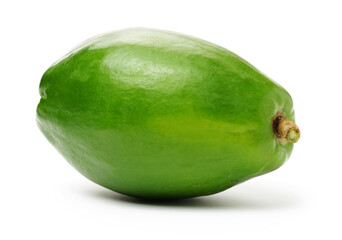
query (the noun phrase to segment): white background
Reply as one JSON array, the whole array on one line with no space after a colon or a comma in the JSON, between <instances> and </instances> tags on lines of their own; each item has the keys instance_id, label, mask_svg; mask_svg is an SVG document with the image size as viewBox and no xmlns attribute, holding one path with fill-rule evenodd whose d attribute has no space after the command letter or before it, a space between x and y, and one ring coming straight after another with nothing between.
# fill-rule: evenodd
<instances>
[{"instance_id":1,"label":"white background","mask_svg":"<svg viewBox=\"0 0 342 240\"><path fill-rule=\"evenodd\" d=\"M341 115L342 95L342 8L337 1L236 1L141 1L32 1L1 1L0 10L0 101L1 106L0 129L0 239L205 239L342 239L342 198ZM87 180L72 168L41 134L35 123L35 112L39 99L38 87L42 74L54 62L83 40L100 33L136 26L171 30L199 37L227 48L244 58L286 88L293 97L297 123L301 129L302 137L296 145L291 158L279 169L271 173L251 180L219 194L179 202L154 204L144 203L109 191Z\"/></svg>"}]
</instances>

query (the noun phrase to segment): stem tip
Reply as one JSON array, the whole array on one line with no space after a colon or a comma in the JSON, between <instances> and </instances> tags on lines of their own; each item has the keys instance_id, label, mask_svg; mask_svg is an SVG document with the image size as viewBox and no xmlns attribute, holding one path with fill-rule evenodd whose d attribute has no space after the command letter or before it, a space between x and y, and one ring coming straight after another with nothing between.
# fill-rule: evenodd
<instances>
[{"instance_id":1,"label":"stem tip","mask_svg":"<svg viewBox=\"0 0 342 240\"><path fill-rule=\"evenodd\" d=\"M284 116L281 114L277 114L279 115L276 115L273 121L273 127L275 135L275 136L281 140L284 140L291 143L295 143L299 141L300 135L300 131L298 127L294 122L290 120L286 120Z\"/></svg>"},{"instance_id":2,"label":"stem tip","mask_svg":"<svg viewBox=\"0 0 342 240\"><path fill-rule=\"evenodd\" d=\"M300 133L295 130L296 129L290 129L288 133L287 134L286 138L289 142L294 143L298 142L298 141L300 137Z\"/></svg>"}]
</instances>

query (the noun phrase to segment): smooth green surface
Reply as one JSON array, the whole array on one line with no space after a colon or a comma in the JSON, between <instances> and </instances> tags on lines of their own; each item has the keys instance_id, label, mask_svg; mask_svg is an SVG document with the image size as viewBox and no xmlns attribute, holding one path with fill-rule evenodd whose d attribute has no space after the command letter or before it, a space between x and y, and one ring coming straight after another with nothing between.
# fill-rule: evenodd
<instances>
[{"instance_id":1,"label":"smooth green surface","mask_svg":"<svg viewBox=\"0 0 342 240\"><path fill-rule=\"evenodd\" d=\"M164 199L173 198L182 198L212 194L226 189L251 178L271 171L281 166L291 153L294 144L276 142L272 129L272 120L277 112L281 112L290 120L294 120L291 97L283 88L268 78L248 63L228 50L197 38L166 31L138 28L119 31L95 37L85 42L47 70L41 80L40 88L41 100L37 109L37 125L48 139L68 161L72 166L89 179L109 189L135 197Z\"/></svg>"}]
</instances>

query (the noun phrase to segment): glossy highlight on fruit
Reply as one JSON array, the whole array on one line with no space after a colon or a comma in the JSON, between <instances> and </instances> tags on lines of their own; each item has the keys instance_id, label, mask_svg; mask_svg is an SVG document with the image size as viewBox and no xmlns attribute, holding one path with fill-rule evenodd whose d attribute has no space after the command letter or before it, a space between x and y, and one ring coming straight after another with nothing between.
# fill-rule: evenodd
<instances>
[{"instance_id":1,"label":"glossy highlight on fruit","mask_svg":"<svg viewBox=\"0 0 342 240\"><path fill-rule=\"evenodd\" d=\"M193 197L217 193L249 179L269 172L281 166L289 157L292 151L294 142L298 141L300 134L299 129L294 122L294 113L292 99L286 90L263 74L250 64L233 53L214 44L189 36L167 31L139 28L133 28L114 32L94 37L83 43L49 68L42 77L39 90L41 97L37 110L37 124L47 138L74 168L90 180L102 186L120 193L140 198L155 199L172 199Z\"/></svg>"}]
</instances>

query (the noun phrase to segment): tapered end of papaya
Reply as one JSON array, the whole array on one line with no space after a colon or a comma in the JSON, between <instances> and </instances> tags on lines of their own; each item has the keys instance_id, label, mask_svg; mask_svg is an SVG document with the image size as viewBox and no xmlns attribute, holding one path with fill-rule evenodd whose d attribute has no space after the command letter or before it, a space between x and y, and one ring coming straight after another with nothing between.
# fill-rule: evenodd
<instances>
[{"instance_id":1,"label":"tapered end of papaya","mask_svg":"<svg viewBox=\"0 0 342 240\"><path fill-rule=\"evenodd\" d=\"M287 142L294 143L298 142L298 141L300 137L300 132L299 128L293 121L289 120L287 120L282 114L278 114L274 117L273 124L273 130L276 138L283 142Z\"/></svg>"}]
</instances>

